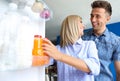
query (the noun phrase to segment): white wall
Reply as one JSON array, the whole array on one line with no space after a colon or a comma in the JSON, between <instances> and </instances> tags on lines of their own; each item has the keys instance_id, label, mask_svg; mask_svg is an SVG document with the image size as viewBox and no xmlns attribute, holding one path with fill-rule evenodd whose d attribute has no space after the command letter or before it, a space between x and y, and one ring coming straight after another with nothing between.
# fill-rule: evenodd
<instances>
[{"instance_id":1,"label":"white wall","mask_svg":"<svg viewBox=\"0 0 120 81\"><path fill-rule=\"evenodd\" d=\"M53 18L49 21L46 23L46 36L51 39L55 39L58 34L59 34L61 23L66 16L70 14L76 14L80 15L83 19L83 23L85 23L87 27L85 28L91 27L90 20L89 21L90 15L91 7L90 5L92 1L95 1L93 0L45 0L45 1L52 10L53 12ZM106 0L110 2L113 8L113 12L111 20L109 23L120 22L120 9L119 11L120 7L120 0Z\"/></svg>"}]
</instances>

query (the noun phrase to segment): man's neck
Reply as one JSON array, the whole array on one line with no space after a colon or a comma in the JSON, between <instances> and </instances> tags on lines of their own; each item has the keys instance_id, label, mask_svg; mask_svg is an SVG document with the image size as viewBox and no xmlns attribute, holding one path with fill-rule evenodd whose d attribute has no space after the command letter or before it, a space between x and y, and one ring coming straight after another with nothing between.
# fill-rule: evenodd
<instances>
[{"instance_id":1,"label":"man's neck","mask_svg":"<svg viewBox=\"0 0 120 81\"><path fill-rule=\"evenodd\" d=\"M106 28L105 28L101 30L93 30L94 34L97 36L99 36L103 34Z\"/></svg>"}]
</instances>

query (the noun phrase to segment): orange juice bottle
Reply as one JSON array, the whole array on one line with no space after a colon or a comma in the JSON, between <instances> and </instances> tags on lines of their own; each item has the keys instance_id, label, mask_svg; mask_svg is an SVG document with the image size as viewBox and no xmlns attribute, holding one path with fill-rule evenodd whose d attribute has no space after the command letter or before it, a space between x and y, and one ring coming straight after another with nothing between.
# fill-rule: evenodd
<instances>
[{"instance_id":1,"label":"orange juice bottle","mask_svg":"<svg viewBox=\"0 0 120 81\"><path fill-rule=\"evenodd\" d=\"M42 46L41 48L42 40L42 36L40 35L34 35L34 44L32 52L32 56L33 55L37 56L42 53Z\"/></svg>"},{"instance_id":2,"label":"orange juice bottle","mask_svg":"<svg viewBox=\"0 0 120 81\"><path fill-rule=\"evenodd\" d=\"M49 56L43 53L42 44L42 43L46 43L42 40L42 36L40 35L34 35L34 43L32 53L34 60L33 58L34 62L33 60L33 66L44 65L49 63Z\"/></svg>"}]
</instances>

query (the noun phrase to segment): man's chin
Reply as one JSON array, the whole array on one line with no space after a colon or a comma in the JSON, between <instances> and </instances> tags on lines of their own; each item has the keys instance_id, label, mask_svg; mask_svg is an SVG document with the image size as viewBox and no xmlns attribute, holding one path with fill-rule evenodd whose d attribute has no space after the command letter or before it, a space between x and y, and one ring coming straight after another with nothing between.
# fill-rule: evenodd
<instances>
[{"instance_id":1,"label":"man's chin","mask_svg":"<svg viewBox=\"0 0 120 81\"><path fill-rule=\"evenodd\" d=\"M94 30L98 30L98 27L93 27Z\"/></svg>"},{"instance_id":2,"label":"man's chin","mask_svg":"<svg viewBox=\"0 0 120 81\"><path fill-rule=\"evenodd\" d=\"M94 29L98 28L96 27L98 26L93 26Z\"/></svg>"}]
</instances>

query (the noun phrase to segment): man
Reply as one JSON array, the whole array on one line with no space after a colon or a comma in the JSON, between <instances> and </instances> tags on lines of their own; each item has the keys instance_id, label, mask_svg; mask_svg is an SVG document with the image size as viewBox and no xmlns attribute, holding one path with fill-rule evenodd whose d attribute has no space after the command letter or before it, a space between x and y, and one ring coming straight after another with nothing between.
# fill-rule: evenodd
<instances>
[{"instance_id":1,"label":"man","mask_svg":"<svg viewBox=\"0 0 120 81\"><path fill-rule=\"evenodd\" d=\"M91 14L91 19L90 17L91 23L93 27L91 30L86 32L83 37L84 40L94 40L96 44L98 51L98 53L100 61L101 66L100 70L100 74L97 76L95 76L95 81L113 81L113 77L112 74L109 69L109 66L113 60L114 62L114 63L116 71L116 74L117 78L116 76L117 81L120 81L120 38L113 33L108 30L106 26L106 25L109 21L111 17L112 12L112 8L110 3L106 1L102 0L96 0L98 1L94 1L91 5L92 9L90 16Z\"/></svg>"}]
</instances>

